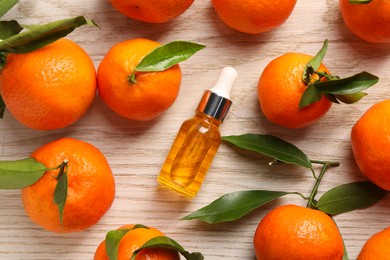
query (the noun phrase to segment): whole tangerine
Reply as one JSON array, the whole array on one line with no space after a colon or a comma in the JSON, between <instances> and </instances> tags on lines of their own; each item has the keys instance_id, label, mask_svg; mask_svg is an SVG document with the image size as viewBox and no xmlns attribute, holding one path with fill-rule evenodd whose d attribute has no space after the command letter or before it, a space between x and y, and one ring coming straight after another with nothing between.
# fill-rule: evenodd
<instances>
[{"instance_id":1,"label":"whole tangerine","mask_svg":"<svg viewBox=\"0 0 390 260\"><path fill-rule=\"evenodd\" d=\"M142 22L149 23L162 23L167 22L179 16L187 10L192 4L194 0L150 0L146 1L142 0L109 0L113 7L121 13L128 17Z\"/></svg>"},{"instance_id":2,"label":"whole tangerine","mask_svg":"<svg viewBox=\"0 0 390 260\"><path fill-rule=\"evenodd\" d=\"M291 14L296 4L296 0L268 0L264 1L252 0L241 1L231 0L211 0L214 8L221 20L230 27L240 32L252 34L258 34L272 30L282 25L288 18Z\"/></svg>"},{"instance_id":3,"label":"whole tangerine","mask_svg":"<svg viewBox=\"0 0 390 260\"><path fill-rule=\"evenodd\" d=\"M312 58L312 56L300 53L286 53L274 59L266 66L261 75L258 82L258 98L261 109L266 118L275 124L289 128L300 128L308 126L316 122L328 112L331 107L332 103L323 95L320 100L313 103L303 108L299 108L300 101L307 86L302 80L302 76L306 65ZM329 74L328 69L322 63L318 70Z\"/></svg>"},{"instance_id":4,"label":"whole tangerine","mask_svg":"<svg viewBox=\"0 0 390 260\"><path fill-rule=\"evenodd\" d=\"M43 47L28 53L7 55L6 64L0 75L0 93L5 103L8 110L14 118L24 125L33 129L42 130L50 130L64 128L78 121L86 112L92 103L96 94L96 73L94 65L91 59L85 51L78 45L74 42L68 39L63 38Z\"/></svg>"},{"instance_id":5,"label":"whole tangerine","mask_svg":"<svg viewBox=\"0 0 390 260\"><path fill-rule=\"evenodd\" d=\"M349 0L340 0L339 3L340 10L344 21L349 30L357 36L362 39L368 42L375 43L390 43L390 2L387 0L372 0L370 3L364 4L349 3Z\"/></svg>"},{"instance_id":6,"label":"whole tangerine","mask_svg":"<svg viewBox=\"0 0 390 260\"><path fill-rule=\"evenodd\" d=\"M133 252L137 250L145 243L149 240L156 237L165 235L159 230L153 227L139 228L133 229L135 225L129 224L121 227L118 229L131 229L121 238L118 249L118 260L127 260L132 258ZM163 248L148 248L140 251L137 255L136 260L179 260L180 258L178 252L171 249ZM95 253L94 260L109 260L106 250L105 239L99 245Z\"/></svg>"},{"instance_id":7,"label":"whole tangerine","mask_svg":"<svg viewBox=\"0 0 390 260\"><path fill-rule=\"evenodd\" d=\"M254 236L254 246L257 259L261 260L276 259L303 260L301 259L322 260L341 260L344 253L343 241L339 231L334 221L328 215L321 211L294 205L282 205L270 211L259 223Z\"/></svg>"},{"instance_id":8,"label":"whole tangerine","mask_svg":"<svg viewBox=\"0 0 390 260\"><path fill-rule=\"evenodd\" d=\"M60 214L57 206L54 202L54 192L57 182L58 170L49 170L34 184L22 189L22 198L24 207L31 220L45 229L52 232L59 233L66 233L80 231L84 230L96 224L112 205L115 194L115 184L111 169L104 155L94 146L83 141L71 138L62 138L55 141L43 145L32 153L31 157L40 162L49 168L54 168L67 160L67 169L68 189L66 201L63 211L62 224L60 220Z\"/></svg>"},{"instance_id":9,"label":"whole tangerine","mask_svg":"<svg viewBox=\"0 0 390 260\"><path fill-rule=\"evenodd\" d=\"M163 71L155 72L135 72L136 83L130 78L139 62L148 54L153 50L161 45L157 42L142 38L137 38L118 43L109 50L99 65L97 73L98 87L98 91L100 96L106 105L119 115L130 120L145 121L151 120L157 117L172 106L178 95L180 88L182 76L180 66L177 64Z\"/></svg>"}]
</instances>

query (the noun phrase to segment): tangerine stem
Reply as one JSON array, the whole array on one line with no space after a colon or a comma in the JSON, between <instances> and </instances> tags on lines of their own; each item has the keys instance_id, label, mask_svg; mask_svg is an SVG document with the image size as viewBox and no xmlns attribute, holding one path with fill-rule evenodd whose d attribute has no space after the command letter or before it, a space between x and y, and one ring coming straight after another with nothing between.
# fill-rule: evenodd
<instances>
[{"instance_id":1,"label":"tangerine stem","mask_svg":"<svg viewBox=\"0 0 390 260\"><path fill-rule=\"evenodd\" d=\"M135 75L135 69L130 76L129 74L128 81L130 84L136 84L137 82Z\"/></svg>"},{"instance_id":2,"label":"tangerine stem","mask_svg":"<svg viewBox=\"0 0 390 260\"><path fill-rule=\"evenodd\" d=\"M307 205L308 208L316 208L315 197L316 196L318 192L318 188L325 174L326 170L330 167L338 166L341 164L338 162L323 161L311 160L312 163L320 164L324 165L323 166L319 175L316 179L315 185L314 186L309 197Z\"/></svg>"}]
</instances>

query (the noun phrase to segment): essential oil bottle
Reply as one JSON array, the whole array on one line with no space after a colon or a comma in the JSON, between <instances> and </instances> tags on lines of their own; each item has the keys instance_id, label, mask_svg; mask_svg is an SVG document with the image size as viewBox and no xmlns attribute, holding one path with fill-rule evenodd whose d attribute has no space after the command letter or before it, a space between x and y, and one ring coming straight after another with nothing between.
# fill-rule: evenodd
<instances>
[{"instance_id":1,"label":"essential oil bottle","mask_svg":"<svg viewBox=\"0 0 390 260\"><path fill-rule=\"evenodd\" d=\"M225 67L222 70L213 88L205 91L201 100L195 112L194 117L187 120L182 124L176 137L169 153L158 177L158 182L164 186L187 196L192 197L196 195L203 181L221 142L221 137L219 127L223 121L232 103L230 99L230 91L237 77L237 71L231 67Z\"/></svg>"}]
</instances>

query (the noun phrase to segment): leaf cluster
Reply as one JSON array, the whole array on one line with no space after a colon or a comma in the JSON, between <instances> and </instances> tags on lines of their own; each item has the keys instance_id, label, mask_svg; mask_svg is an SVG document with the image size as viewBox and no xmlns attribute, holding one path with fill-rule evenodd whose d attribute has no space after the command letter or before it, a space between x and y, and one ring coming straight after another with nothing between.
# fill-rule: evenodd
<instances>
[{"instance_id":1,"label":"leaf cluster","mask_svg":"<svg viewBox=\"0 0 390 260\"><path fill-rule=\"evenodd\" d=\"M334 76L329 74L324 71L318 71L319 68L323 60L328 48L328 40L325 40L323 45L319 52L311 59L305 67L304 72L302 76L302 80L307 87L300 101L299 108L301 109L319 100L324 96L334 103L338 103L342 102L348 104L357 102L367 94L361 91L363 91L377 83L380 79L378 77L367 72L362 72L346 78L341 78L338 76Z\"/></svg>"},{"instance_id":2,"label":"leaf cluster","mask_svg":"<svg viewBox=\"0 0 390 260\"><path fill-rule=\"evenodd\" d=\"M208 205L183 218L185 220L197 219L212 224L236 220L257 208L280 197L291 194L298 195L307 200L311 199L297 192L285 191L257 190L246 190L226 194L222 196ZM313 198L309 205L326 213L331 215L335 215L352 211L368 207L375 203L388 193L370 182L355 182L336 187L323 194L318 201ZM246 134L238 136L224 136L223 140L228 143L241 149L248 150L263 155L271 157L276 161L291 164L309 169L313 171L312 163L330 163L320 161L310 160L306 154L294 145L276 137L269 135ZM317 181L322 181L316 176ZM316 194L316 189L312 194Z\"/></svg>"},{"instance_id":3,"label":"leaf cluster","mask_svg":"<svg viewBox=\"0 0 390 260\"><path fill-rule=\"evenodd\" d=\"M166 236L159 236L149 240L136 250L134 252L130 260L136 259L137 254L144 249L149 248L165 248L174 250L178 252L182 255L188 260L203 260L204 258L202 254L198 252L191 253L187 251L178 243L174 240ZM148 227L141 224L138 224L129 229L122 229L114 230L107 232L105 240L106 253L110 260L118 260L118 250L121 239L130 231L136 229L144 228L145 229L149 229Z\"/></svg>"},{"instance_id":4,"label":"leaf cluster","mask_svg":"<svg viewBox=\"0 0 390 260\"><path fill-rule=\"evenodd\" d=\"M272 135L247 134L236 136L224 136L223 141L236 147L270 157L274 160L269 165L277 165L273 162L286 163L312 170L315 183L310 195L306 196L297 191L252 190L237 191L223 195L206 206L182 218L182 220L192 220L196 219L211 224L233 221L238 219L258 208L285 195L298 195L308 201L307 207L323 211L323 212L332 216L352 211L369 207L389 193L368 181L348 183L333 188L323 193L317 201L316 197L319 185L328 167L334 166L338 166L339 162L333 162L312 160L302 151L294 145ZM318 176L314 173L313 164L319 164L323 165L321 172ZM346 251L343 259L348 259Z\"/></svg>"}]
</instances>

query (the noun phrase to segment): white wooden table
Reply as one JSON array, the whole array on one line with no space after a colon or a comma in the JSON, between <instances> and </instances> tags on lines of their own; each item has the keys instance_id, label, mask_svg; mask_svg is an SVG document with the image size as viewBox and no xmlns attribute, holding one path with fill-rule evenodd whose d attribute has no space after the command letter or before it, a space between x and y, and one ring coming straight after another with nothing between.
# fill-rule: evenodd
<instances>
[{"instance_id":1,"label":"white wooden table","mask_svg":"<svg viewBox=\"0 0 390 260\"><path fill-rule=\"evenodd\" d=\"M43 23L79 15L95 20L102 28L81 27L68 36L82 46L89 53L97 67L108 49L117 42L137 37L143 37L165 43L175 40L188 40L207 45L205 49L181 64L183 79L180 94L173 106L164 115L153 121L140 123L125 120L111 112L98 97L86 115L74 125L65 129L53 131L35 131L22 126L7 113L0 125L0 159L5 160L24 158L39 146L64 136L75 137L94 144L106 155L116 179L116 199L112 207L97 225L83 232L62 235L50 233L32 223L26 215L21 202L20 191L0 191L0 259L92 259L97 246L104 238L106 232L124 224L140 223L157 227L184 246L188 251L201 251L207 259L255 259L252 238L259 221L271 208L285 203L306 204L299 196L289 195L256 210L240 220L229 223L211 225L196 221L180 221L179 219L228 192L251 189L260 189L298 191L308 194L314 183L310 172L294 166L267 166L268 158L238 151L225 144L221 145L206 179L197 197L190 201L168 190L158 188L156 179L181 122L192 115L204 90L211 86L223 66L234 66L238 71L239 77L232 93L234 103L221 129L223 135L251 133L266 133L275 135L295 144L308 154L311 159L338 160L341 165L328 171L320 187L320 193L338 185L364 179L354 162L349 138L351 127L368 107L390 95L390 45L372 45L359 40L346 29L338 9L338 0L318 1L299 0L292 14L285 24L271 32L260 35L248 35L239 33L225 26L218 17L209 0L198 0L181 16L172 22L164 24L144 24L128 19L119 13L105 0L38 0L32 1L22 0L6 17L25 23ZM368 91L369 95L356 105L334 105L328 114L316 124L303 130L289 130L271 124L263 116L258 105L256 88L258 79L265 66L274 58L286 52L301 52L314 55L321 46L325 38L329 39L329 50L324 62L334 75L347 76L366 70L380 77L380 82ZM355 259L366 239L390 224L390 196L370 208L334 217L345 240L350 259Z\"/></svg>"}]
</instances>

